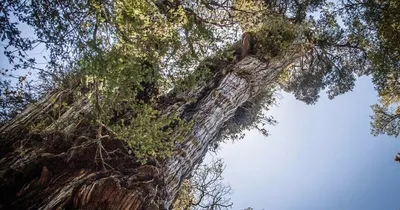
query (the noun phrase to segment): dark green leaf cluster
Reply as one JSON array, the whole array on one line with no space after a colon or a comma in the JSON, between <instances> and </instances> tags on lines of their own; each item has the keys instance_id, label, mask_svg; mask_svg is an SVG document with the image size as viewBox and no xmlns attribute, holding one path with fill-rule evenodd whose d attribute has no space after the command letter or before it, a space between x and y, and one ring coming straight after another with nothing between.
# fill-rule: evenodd
<instances>
[{"instance_id":1,"label":"dark green leaf cluster","mask_svg":"<svg viewBox=\"0 0 400 210\"><path fill-rule=\"evenodd\" d=\"M297 36L297 29L296 25L292 24L288 21L284 19L280 18L272 18L267 22L254 34L256 46L255 45L256 50L255 54L267 58L271 58L279 56L284 56L284 52L286 52L289 48Z\"/></svg>"},{"instance_id":2,"label":"dark green leaf cluster","mask_svg":"<svg viewBox=\"0 0 400 210\"><path fill-rule=\"evenodd\" d=\"M385 134L391 136L398 137L400 133L400 115L395 110L395 108L382 106L376 104L372 106L372 110L374 111L374 115L370 118L372 118L371 124L372 130L372 134L375 136L382 134Z\"/></svg>"},{"instance_id":3,"label":"dark green leaf cluster","mask_svg":"<svg viewBox=\"0 0 400 210\"><path fill-rule=\"evenodd\" d=\"M319 97L320 91L326 89L327 94L330 99L352 90L357 76L368 75L371 71L371 66L368 57L367 51L364 47L366 40L360 40L361 33L366 33L363 29L358 28L357 30L351 27L345 28L340 24L340 19L334 10L327 8L322 10L319 19L316 20L310 19L311 28L306 30L303 37L315 46L305 55L304 55L298 65L293 66L292 72L289 80L284 89L290 92L293 92L296 98L310 104L316 103ZM361 25L353 21L352 24Z\"/></svg>"}]
</instances>

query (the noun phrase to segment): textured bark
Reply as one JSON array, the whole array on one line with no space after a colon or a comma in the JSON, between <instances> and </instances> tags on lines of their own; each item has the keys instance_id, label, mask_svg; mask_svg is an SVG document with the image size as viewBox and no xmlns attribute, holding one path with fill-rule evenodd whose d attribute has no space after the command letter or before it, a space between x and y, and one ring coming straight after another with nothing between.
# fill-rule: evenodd
<instances>
[{"instance_id":1,"label":"textured bark","mask_svg":"<svg viewBox=\"0 0 400 210\"><path fill-rule=\"evenodd\" d=\"M183 118L193 120L194 126L183 142L175 146L173 155L166 160L142 165L129 153L125 144L117 139L100 137L88 121L92 107L85 97L74 98L70 91L53 91L36 104L31 106L9 123L0 129L1 138L0 183L0 191L4 196L0 201L3 209L48 209L69 208L92 209L169 209L180 187L182 180L188 177L196 165L202 161L210 145L217 141L226 122L233 117L237 108L257 95L261 90L274 82L280 71L296 61L300 53L294 52L280 59L274 59L268 62L249 56L241 60L222 67L210 83L186 93L198 100L189 104L168 104L164 112L174 109L179 109ZM55 104L64 102L70 106L65 108L43 128L39 135L32 132L30 126L44 119L49 115L53 115ZM109 167L107 171L99 160L103 151L107 151L111 155L105 158Z\"/></svg>"}]
</instances>

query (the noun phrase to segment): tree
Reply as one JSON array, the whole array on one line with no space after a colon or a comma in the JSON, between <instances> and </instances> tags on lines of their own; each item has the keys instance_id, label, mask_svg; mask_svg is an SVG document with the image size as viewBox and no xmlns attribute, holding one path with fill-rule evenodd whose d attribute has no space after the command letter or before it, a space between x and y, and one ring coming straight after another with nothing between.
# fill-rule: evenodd
<instances>
[{"instance_id":1,"label":"tree","mask_svg":"<svg viewBox=\"0 0 400 210\"><path fill-rule=\"evenodd\" d=\"M289 92L293 92L296 98L310 104L316 103L321 90L328 88L327 95L331 99L354 88L355 76L371 75L375 88L381 98L378 104L372 106L373 113L371 125L373 135L385 134L398 137L400 130L399 119L399 74L400 46L397 38L400 34L399 26L400 18L398 11L400 7L399 1L372 1L368 0L362 1L344 0L330 7L323 7L321 11L321 18L315 23L321 27L316 27L311 39L315 42L313 53L306 57L301 63L286 71L280 81L282 87Z\"/></svg>"},{"instance_id":2,"label":"tree","mask_svg":"<svg viewBox=\"0 0 400 210\"><path fill-rule=\"evenodd\" d=\"M239 62L233 56L240 43L219 49L216 54L206 54L218 44L218 28L232 12L225 4L204 3L192 4L175 1L118 1L114 2L102 1L89 2L69 1L77 8L70 8L58 1L48 5L37 2L25 6L20 1L5 1L2 23L6 26L6 38L11 46L22 51L27 50L20 46L19 32L13 33L16 29L8 16L11 12L21 21L35 28L39 40L46 44L51 53L49 71L62 70L61 78L53 80L55 88L43 95L39 101L30 105L1 128L1 190L10 192L1 201L6 208L72 208L95 209L99 208L116 209L124 208L135 209L169 208L184 180L202 160L209 147L220 140L229 119L234 117L236 109L270 87L281 69L295 60L302 52L292 44L297 28L281 16L264 17L272 22L269 27L254 28L253 33L258 34L253 40L260 44ZM283 39L272 37L279 34ZM273 45L277 39L280 46ZM269 31L271 36L262 36ZM10 59L16 58L9 52Z\"/></svg>"},{"instance_id":3,"label":"tree","mask_svg":"<svg viewBox=\"0 0 400 210\"><path fill-rule=\"evenodd\" d=\"M0 200L4 208L14 209L39 208L44 209L67 208L94 209L169 209L183 183L201 162L209 149L227 136L233 136L244 129L257 126L257 122L268 124L274 121L259 114L263 106L273 103L273 91L282 72L290 76L286 87L299 98L313 102L320 89L327 88L332 97L350 90L354 84L354 73L366 74L368 57L358 45L354 45L351 33L344 33L335 20L336 16L329 13L330 6L320 1L206 1L150 0L82 1L78 0L46 2L34 1L30 4L10 0L2 3L0 20L3 41L7 42L5 53L14 69L36 70L35 62L26 53L39 43L44 45L50 53L48 65L39 71L41 76L48 79L38 100L23 109L24 104L17 106L19 111L10 113L5 107L6 121L1 128L0 192L9 192ZM17 27L19 23L27 24L35 30L36 38L24 38ZM245 54L242 41L233 39L239 30L250 33L249 47ZM323 8L322 18L317 21L306 17L305 12ZM292 84L290 77L298 78ZM265 128L259 128L264 134Z\"/></svg>"},{"instance_id":4,"label":"tree","mask_svg":"<svg viewBox=\"0 0 400 210\"><path fill-rule=\"evenodd\" d=\"M174 201L173 209L212 209L216 210L229 209L231 208L233 204L227 196L232 193L231 187L222 183L222 172L224 171L225 167L221 159L213 160L209 163L200 165L197 169L194 170L193 174L189 179L184 181L182 188L175 202Z\"/></svg>"},{"instance_id":5,"label":"tree","mask_svg":"<svg viewBox=\"0 0 400 210\"><path fill-rule=\"evenodd\" d=\"M373 26L377 28L379 39L379 47L372 55L372 63L375 67L374 76L374 83L380 97L379 103L372 106L374 113L371 124L372 130L372 134L376 136L380 134L386 134L397 138L400 132L399 116L400 110L399 104L400 100L399 68L400 50L398 40L392 38L400 35L399 25L400 17L397 12L400 5L399 1L388 1L379 3L371 2L366 13L369 17L369 21ZM398 155L394 160L399 161Z\"/></svg>"}]
</instances>

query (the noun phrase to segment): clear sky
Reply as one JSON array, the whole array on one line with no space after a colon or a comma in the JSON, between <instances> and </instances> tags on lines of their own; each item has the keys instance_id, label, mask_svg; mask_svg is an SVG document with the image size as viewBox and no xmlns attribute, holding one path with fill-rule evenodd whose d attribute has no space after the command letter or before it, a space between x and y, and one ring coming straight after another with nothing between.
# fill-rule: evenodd
<instances>
[{"instance_id":1,"label":"clear sky","mask_svg":"<svg viewBox=\"0 0 400 210\"><path fill-rule=\"evenodd\" d=\"M223 175L226 181L230 183L234 191L232 198L234 205L233 209L241 210L247 207L252 207L256 210L390 210L400 210L400 163L394 161L394 157L400 149L400 140L385 136L373 137L370 133L370 116L372 112L370 106L377 101L376 93L369 78L364 77L359 80L354 91L330 100L323 96L316 105L310 106L296 100L292 95L283 93L284 98L280 100L279 106L272 109L269 113L275 117L279 123L275 126L269 128L271 135L266 138L256 131L250 131L244 139L233 144L229 143L222 146L218 156L224 159L227 166Z\"/></svg>"}]
</instances>

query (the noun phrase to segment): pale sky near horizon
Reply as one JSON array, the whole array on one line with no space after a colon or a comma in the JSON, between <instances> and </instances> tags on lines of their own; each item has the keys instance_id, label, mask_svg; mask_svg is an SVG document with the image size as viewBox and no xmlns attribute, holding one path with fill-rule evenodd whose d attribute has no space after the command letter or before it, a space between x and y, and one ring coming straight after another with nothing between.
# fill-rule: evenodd
<instances>
[{"instance_id":1,"label":"pale sky near horizon","mask_svg":"<svg viewBox=\"0 0 400 210\"><path fill-rule=\"evenodd\" d=\"M377 101L376 93L369 78L363 77L357 81L357 85L353 91L330 100L323 96L316 105L306 105L302 102L296 100L291 94L283 93L283 99L279 100L279 105L268 112L278 120L278 125L269 128L271 136L266 138L256 131L250 131L244 139L235 143L224 144L218 156L224 159L227 166L223 174L225 181L230 183L234 191L231 197L234 204L233 209L241 210L248 207L252 207L257 210L400 210L400 163L394 161L394 157L400 150L400 140L391 137L383 136L374 137L370 133L370 116L372 112L370 106Z\"/></svg>"}]
</instances>

